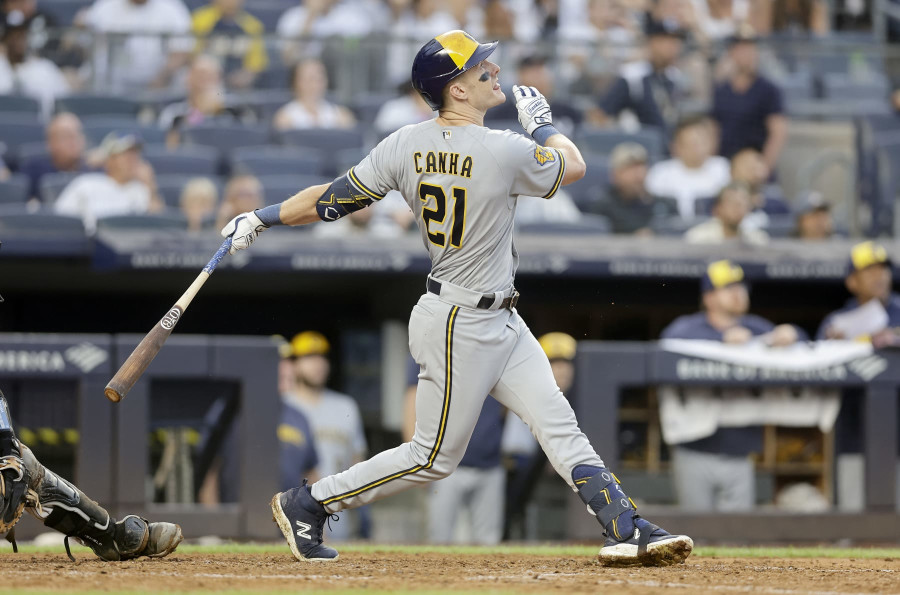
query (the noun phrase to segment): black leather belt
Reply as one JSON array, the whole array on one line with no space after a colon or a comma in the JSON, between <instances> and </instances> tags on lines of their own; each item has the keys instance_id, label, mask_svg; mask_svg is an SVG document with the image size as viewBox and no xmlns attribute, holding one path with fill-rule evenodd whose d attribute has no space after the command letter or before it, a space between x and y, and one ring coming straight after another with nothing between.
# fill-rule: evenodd
<instances>
[{"instance_id":1,"label":"black leather belt","mask_svg":"<svg viewBox=\"0 0 900 595\"><path fill-rule=\"evenodd\" d=\"M511 309L516 307L520 294L514 289L512 295L503 299L499 308ZM480 299L476 307L480 309L490 310L494 303L495 298L493 294L485 294ZM439 296L441 292L441 282L429 277L427 280L427 288L428 292L435 294Z\"/></svg>"}]
</instances>

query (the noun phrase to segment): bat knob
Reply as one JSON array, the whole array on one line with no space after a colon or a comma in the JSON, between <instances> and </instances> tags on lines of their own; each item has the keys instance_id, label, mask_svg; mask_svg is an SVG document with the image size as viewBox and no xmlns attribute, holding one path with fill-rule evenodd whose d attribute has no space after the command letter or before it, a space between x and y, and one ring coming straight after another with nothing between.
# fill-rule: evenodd
<instances>
[{"instance_id":1,"label":"bat knob","mask_svg":"<svg viewBox=\"0 0 900 595\"><path fill-rule=\"evenodd\" d=\"M104 391L105 396L111 401L117 404L121 400L122 396L114 389L108 386L107 386Z\"/></svg>"}]
</instances>

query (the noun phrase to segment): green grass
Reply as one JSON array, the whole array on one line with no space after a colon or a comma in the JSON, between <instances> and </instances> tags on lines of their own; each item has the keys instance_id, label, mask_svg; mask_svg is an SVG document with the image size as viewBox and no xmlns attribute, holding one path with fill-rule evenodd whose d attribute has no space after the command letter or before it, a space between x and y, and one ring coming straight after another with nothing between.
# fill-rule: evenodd
<instances>
[{"instance_id":1,"label":"green grass","mask_svg":"<svg viewBox=\"0 0 900 595\"><path fill-rule=\"evenodd\" d=\"M597 545L549 544L517 544L488 547L472 546L387 545L357 543L339 545L342 554L398 554L411 555L429 553L471 555L490 555L494 554L579 557L594 557L599 549ZM812 558L867 559L900 558L900 548L868 548L862 547L844 548L824 546L810 547L714 547L697 547L693 555L697 557L714 558ZM178 548L178 553L199 555L212 554L289 554L286 546L280 543L230 543L218 545L203 546L184 544ZM20 547L20 553L65 553L61 546L39 547L24 545ZM88 551L73 544L73 551Z\"/></svg>"}]
</instances>

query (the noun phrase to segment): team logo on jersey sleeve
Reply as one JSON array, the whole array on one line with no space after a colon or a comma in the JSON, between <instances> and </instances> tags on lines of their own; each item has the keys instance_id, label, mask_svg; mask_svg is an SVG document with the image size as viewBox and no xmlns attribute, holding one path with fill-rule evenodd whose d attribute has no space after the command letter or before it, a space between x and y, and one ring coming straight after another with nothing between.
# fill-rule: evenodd
<instances>
[{"instance_id":1,"label":"team logo on jersey sleeve","mask_svg":"<svg viewBox=\"0 0 900 595\"><path fill-rule=\"evenodd\" d=\"M534 158L538 164L542 166L549 162L553 162L556 160L555 156L551 150L540 146L535 146Z\"/></svg>"}]
</instances>

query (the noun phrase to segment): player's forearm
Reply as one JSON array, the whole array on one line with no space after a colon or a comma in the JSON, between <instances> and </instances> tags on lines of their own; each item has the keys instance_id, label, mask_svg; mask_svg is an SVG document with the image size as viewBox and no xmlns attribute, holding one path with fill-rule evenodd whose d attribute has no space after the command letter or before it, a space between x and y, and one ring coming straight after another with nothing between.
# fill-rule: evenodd
<instances>
[{"instance_id":1,"label":"player's forearm","mask_svg":"<svg viewBox=\"0 0 900 595\"><path fill-rule=\"evenodd\" d=\"M316 205L317 201L328 188L328 183L309 187L303 190L281 203L277 211L279 221L268 220L262 212L267 209L274 209L276 205L262 209L258 213L263 222L269 224L274 223L295 226L316 222L321 220L317 212Z\"/></svg>"},{"instance_id":2,"label":"player's forearm","mask_svg":"<svg viewBox=\"0 0 900 595\"><path fill-rule=\"evenodd\" d=\"M563 186L577 181L584 177L586 170L586 165L580 151L574 143L567 137L560 133L552 135L543 143L545 147L549 147L557 149L563 156L566 168L562 182Z\"/></svg>"}]
</instances>

